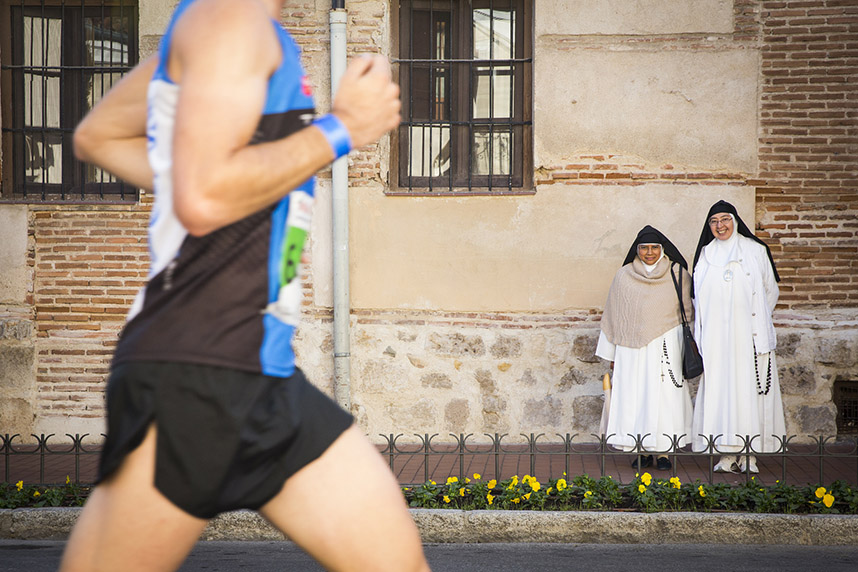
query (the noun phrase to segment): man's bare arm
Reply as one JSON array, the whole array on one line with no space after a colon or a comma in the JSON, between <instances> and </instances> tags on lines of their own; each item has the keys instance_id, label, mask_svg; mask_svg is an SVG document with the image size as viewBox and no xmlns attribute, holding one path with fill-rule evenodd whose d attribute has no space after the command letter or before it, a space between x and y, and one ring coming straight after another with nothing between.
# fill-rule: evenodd
<instances>
[{"instance_id":1,"label":"man's bare arm","mask_svg":"<svg viewBox=\"0 0 858 572\"><path fill-rule=\"evenodd\" d=\"M75 129L73 143L75 155L78 159L97 165L131 184L150 191L153 185L153 173L148 161L146 135L147 87L157 65L156 57L149 57L134 68L93 108Z\"/></svg>"},{"instance_id":2,"label":"man's bare arm","mask_svg":"<svg viewBox=\"0 0 858 572\"><path fill-rule=\"evenodd\" d=\"M268 79L281 61L280 47L269 15L260 4L227 0L203 0L190 7L176 27L171 48L170 73L180 86L173 150L174 209L179 219L191 234L203 235L247 216L277 201L333 160L334 154L322 131L311 126L281 140L254 145L248 144L259 121L264 105ZM352 62L343 78L332 110L348 128L355 147L374 141L399 123L398 87L391 82L389 68L383 58L367 59Z\"/></svg>"}]
</instances>

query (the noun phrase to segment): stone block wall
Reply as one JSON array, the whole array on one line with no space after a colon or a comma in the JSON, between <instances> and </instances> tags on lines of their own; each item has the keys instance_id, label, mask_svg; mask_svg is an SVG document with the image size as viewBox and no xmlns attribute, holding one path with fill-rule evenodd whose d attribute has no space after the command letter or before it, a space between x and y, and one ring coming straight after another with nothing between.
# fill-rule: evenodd
<instances>
[{"instance_id":1,"label":"stone block wall","mask_svg":"<svg viewBox=\"0 0 858 572\"><path fill-rule=\"evenodd\" d=\"M0 427L0 431L32 432L36 418L34 381L36 366L34 314L33 307L34 242L30 227L30 216L26 206L17 205L0 208L0 286Z\"/></svg>"}]
</instances>

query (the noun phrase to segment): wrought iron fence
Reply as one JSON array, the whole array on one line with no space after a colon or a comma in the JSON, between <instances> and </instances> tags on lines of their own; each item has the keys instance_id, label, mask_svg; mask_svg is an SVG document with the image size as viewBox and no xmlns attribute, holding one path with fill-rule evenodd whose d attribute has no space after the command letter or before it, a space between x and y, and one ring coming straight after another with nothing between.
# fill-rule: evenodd
<instances>
[{"instance_id":1,"label":"wrought iron fence","mask_svg":"<svg viewBox=\"0 0 858 572\"><path fill-rule=\"evenodd\" d=\"M709 436L705 452L698 452L679 446L683 436L672 436L670 448L662 452L644 451L643 442L647 435L636 437L633 451L623 451L609 445L605 436L589 435L582 438L577 434L557 434L549 438L543 433L522 433L516 436L496 433L477 438L472 434L451 434L442 442L438 434L389 434L380 436L383 440L378 449L403 486L416 485L430 480L443 481L449 477L470 478L476 472L484 479L502 479L528 474L544 480L587 474L593 477L610 476L622 484L631 482L639 470L631 466L631 461L637 459L645 469L664 476L677 476L685 482L701 481L710 483L757 479L764 484L772 484L776 481L794 485L825 484L841 479L858 486L858 437L808 436L801 440L797 435L774 437L779 448L772 452L758 452L755 447L757 436L742 437L743 447L736 455L755 455L759 473L752 473L749 465L743 473L717 473L714 469L721 452L717 445L720 436ZM0 439L0 473L7 484L23 480L28 484L47 485L65 483L66 477L73 482L86 485L95 480L103 435L66 434L63 442L54 434L31 435L35 442L24 443L20 434L1 434ZM657 471L644 465L645 457L651 454L668 456L672 466L668 471Z\"/></svg>"},{"instance_id":2,"label":"wrought iron fence","mask_svg":"<svg viewBox=\"0 0 858 572\"><path fill-rule=\"evenodd\" d=\"M759 452L754 448L759 436L741 436L742 450L737 452L722 452L718 446L720 436L708 436L704 451L696 452L685 446L679 446L683 436L669 436L672 445L665 451L644 451L643 441L648 435L634 437L636 446L629 452L608 445L608 436L589 435L589 441L578 441L579 434L556 434L555 440L549 440L545 434L520 434L516 443L508 434L484 434L485 441L476 441L473 434L448 434L452 441L436 443L439 434L414 434L410 443L400 443L406 436L392 433L380 436L386 441L381 451L393 471L404 486L421 484L430 480L440 481L452 476L468 478L477 473L484 479L504 479L516 475L528 474L543 480L586 474L599 477L610 476L622 484L630 483L640 470L630 464L636 460L645 470L647 455L667 455L671 465L665 476L678 476L686 481L718 482L757 479L762 483L778 481L789 484L829 483L839 479L858 485L858 437L808 436L801 441L797 435L775 437L777 451ZM739 459L752 455L756 457L758 472L748 462L743 473L715 473L715 465L722 454L737 455Z\"/></svg>"},{"instance_id":3,"label":"wrought iron fence","mask_svg":"<svg viewBox=\"0 0 858 572\"><path fill-rule=\"evenodd\" d=\"M65 434L72 442L48 443L56 434L30 435L37 441L33 443L14 442L21 438L20 434L3 434L0 449L0 458L2 465L3 481L9 483L24 480L27 484L46 485L65 483L67 477L72 482L80 484L91 484L95 479L96 469L101 447L100 443L84 444L84 440L90 434Z\"/></svg>"}]
</instances>

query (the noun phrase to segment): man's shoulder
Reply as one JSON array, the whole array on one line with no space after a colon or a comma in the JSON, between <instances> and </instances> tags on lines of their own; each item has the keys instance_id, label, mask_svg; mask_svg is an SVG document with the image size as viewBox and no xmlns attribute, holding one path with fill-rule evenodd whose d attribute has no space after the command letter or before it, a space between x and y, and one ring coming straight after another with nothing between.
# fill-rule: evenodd
<instances>
[{"instance_id":1,"label":"man's shoulder","mask_svg":"<svg viewBox=\"0 0 858 572\"><path fill-rule=\"evenodd\" d=\"M183 62L194 61L210 62L204 65L210 67L214 61L219 66L225 65L247 69L250 74L263 70L272 71L279 63L279 42L273 22L263 4L257 0L191 0L191 4L178 16L171 41L173 48Z\"/></svg>"},{"instance_id":2,"label":"man's shoulder","mask_svg":"<svg viewBox=\"0 0 858 572\"><path fill-rule=\"evenodd\" d=\"M188 0L191 2L181 15L177 28L178 33L198 35L210 38L214 41L225 41L236 34L245 41L249 38L256 41L270 36L269 31L273 29L270 18L263 4L257 0Z\"/></svg>"}]
</instances>

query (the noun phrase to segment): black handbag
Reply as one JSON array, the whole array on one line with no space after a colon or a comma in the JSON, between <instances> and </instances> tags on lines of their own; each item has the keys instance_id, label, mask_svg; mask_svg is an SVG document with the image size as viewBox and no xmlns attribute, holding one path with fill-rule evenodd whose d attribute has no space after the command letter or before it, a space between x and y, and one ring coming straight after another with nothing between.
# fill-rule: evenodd
<instances>
[{"instance_id":1,"label":"black handbag","mask_svg":"<svg viewBox=\"0 0 858 572\"><path fill-rule=\"evenodd\" d=\"M678 295L683 338L682 372L685 379L692 379L701 375L704 370L703 360L686 318L683 301L682 290L682 277L680 269L678 284L673 271L673 265L671 265L671 275Z\"/></svg>"}]
</instances>

